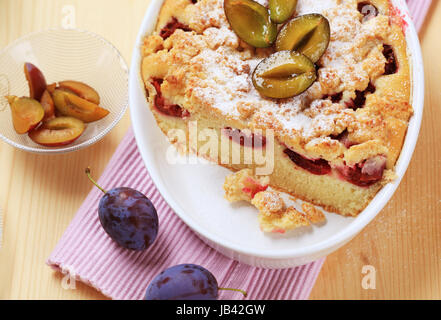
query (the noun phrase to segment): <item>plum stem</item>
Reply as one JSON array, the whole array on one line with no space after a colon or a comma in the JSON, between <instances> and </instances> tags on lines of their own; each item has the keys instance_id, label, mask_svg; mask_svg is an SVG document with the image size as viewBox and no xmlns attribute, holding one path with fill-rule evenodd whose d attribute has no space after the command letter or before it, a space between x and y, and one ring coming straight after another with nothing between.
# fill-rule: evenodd
<instances>
[{"instance_id":1,"label":"plum stem","mask_svg":"<svg viewBox=\"0 0 441 320\"><path fill-rule=\"evenodd\" d=\"M218 290L233 291L242 293L245 296L243 297L247 297L247 295L248 295L246 291L240 289L228 288L218 288Z\"/></svg>"},{"instance_id":2,"label":"plum stem","mask_svg":"<svg viewBox=\"0 0 441 320\"><path fill-rule=\"evenodd\" d=\"M99 189L105 194L108 192L105 190L99 185L98 184L91 176L91 171L89 166L88 168L86 168L85 172L91 182Z\"/></svg>"}]
</instances>

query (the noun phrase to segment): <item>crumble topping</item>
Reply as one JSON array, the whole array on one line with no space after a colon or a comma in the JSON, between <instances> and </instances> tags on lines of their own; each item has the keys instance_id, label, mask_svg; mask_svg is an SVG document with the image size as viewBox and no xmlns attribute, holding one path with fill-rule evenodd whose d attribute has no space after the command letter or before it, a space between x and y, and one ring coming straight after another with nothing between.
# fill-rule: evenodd
<instances>
[{"instance_id":1,"label":"crumble topping","mask_svg":"<svg viewBox=\"0 0 441 320\"><path fill-rule=\"evenodd\" d=\"M387 155L387 169L393 168L401 147L407 127L407 122L412 113L412 108L409 103L410 88L406 57L395 57L403 62L396 74L388 75L390 59L395 59L394 45L401 46L404 41L397 36L399 27L391 24L387 5L380 5L378 15L366 20L358 9L359 0L298 0L297 14L321 13L329 20L331 27L331 39L328 49L319 62L318 80L303 94L289 99L275 100L264 98L255 90L251 80L252 73L259 62L273 52L271 48L255 49L242 42L230 28L223 9L223 0L201 0L194 4L189 0L165 1L163 10L171 13L162 17L157 26L158 33L174 18L192 31L178 29L165 40L156 34L146 38L144 46L143 75L148 91L155 92L147 80L155 78L164 79L160 89L171 105L179 105L191 114L196 113L201 109L230 121L241 121L241 128L274 129L276 138L295 152L313 157L319 156L336 166L351 160L346 158L349 149L367 143L365 149L375 141L377 153L371 152L368 156ZM346 131L352 146L348 146L341 141L333 139ZM386 75L392 83L392 87L402 86L394 90L387 88ZM268 5L268 0L258 0L261 5ZM401 138L390 139L395 135Z\"/></svg>"},{"instance_id":2,"label":"crumble topping","mask_svg":"<svg viewBox=\"0 0 441 320\"><path fill-rule=\"evenodd\" d=\"M305 202L303 203L302 204L302 210L306 216L309 221L314 224L325 222L326 218L322 211L318 209L314 206L311 204Z\"/></svg>"},{"instance_id":3,"label":"crumble topping","mask_svg":"<svg viewBox=\"0 0 441 320\"><path fill-rule=\"evenodd\" d=\"M242 201L246 201L250 202L254 197L258 193L267 189L270 181L269 177L261 176L263 177L258 177L254 175L251 169L245 169L233 174L227 176L224 184L225 198L230 202Z\"/></svg>"},{"instance_id":4,"label":"crumble topping","mask_svg":"<svg viewBox=\"0 0 441 320\"><path fill-rule=\"evenodd\" d=\"M259 210L259 214L258 218L261 230L264 232L280 233L284 233L287 231L303 227L309 226L310 224L303 214L298 211L293 207L286 208L285 203L278 193L271 191L265 191L259 193L252 199L251 203Z\"/></svg>"},{"instance_id":5,"label":"crumble topping","mask_svg":"<svg viewBox=\"0 0 441 320\"><path fill-rule=\"evenodd\" d=\"M259 212L258 217L261 230L265 232L286 233L284 232L313 224L325 222L326 218L322 212L314 206L305 202L301 205L304 213L298 211L292 206L288 207L278 192L267 190L269 183L269 177L256 177L253 173L251 169L244 169L231 174L226 177L224 185L225 197L229 202L247 201L257 208Z\"/></svg>"}]
</instances>

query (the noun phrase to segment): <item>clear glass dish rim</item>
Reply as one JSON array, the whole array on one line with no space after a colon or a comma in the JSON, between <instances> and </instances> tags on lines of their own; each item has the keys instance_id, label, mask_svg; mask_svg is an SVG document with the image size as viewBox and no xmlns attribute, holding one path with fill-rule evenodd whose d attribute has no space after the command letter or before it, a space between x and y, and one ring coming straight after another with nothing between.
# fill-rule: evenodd
<instances>
[{"instance_id":1,"label":"clear glass dish rim","mask_svg":"<svg viewBox=\"0 0 441 320\"><path fill-rule=\"evenodd\" d=\"M42 34L50 32L63 31L69 31L81 33L91 36L104 43L114 52L120 61L120 65L124 72L126 81L126 96L122 108L117 116L103 131L87 140L77 145L46 149L35 147L26 146L18 143L6 137L0 133L0 139L12 146L23 151L40 154L59 154L73 152L92 145L104 138L119 122L127 111L129 103L128 85L129 79L129 69L127 64L121 53L112 43L96 33L87 30L76 28L51 28L37 31L25 35L13 41L0 51L0 56L4 54L9 50L20 42L39 34Z\"/></svg>"}]
</instances>

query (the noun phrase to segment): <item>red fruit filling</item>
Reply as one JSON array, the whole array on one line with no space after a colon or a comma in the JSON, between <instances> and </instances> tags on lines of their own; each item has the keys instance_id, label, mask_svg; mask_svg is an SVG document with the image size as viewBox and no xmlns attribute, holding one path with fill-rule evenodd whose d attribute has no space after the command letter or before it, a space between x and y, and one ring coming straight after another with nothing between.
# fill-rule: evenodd
<instances>
[{"instance_id":1,"label":"red fruit filling","mask_svg":"<svg viewBox=\"0 0 441 320\"><path fill-rule=\"evenodd\" d=\"M319 159L315 160L308 159L293 151L287 148L284 152L296 165L308 171L313 174L318 175L325 175L331 173L331 167L327 161L323 159Z\"/></svg>"},{"instance_id":2,"label":"red fruit filling","mask_svg":"<svg viewBox=\"0 0 441 320\"><path fill-rule=\"evenodd\" d=\"M363 91L356 91L356 97L355 99L351 99L350 101L345 103L347 107L356 110L365 106L366 98L367 94L373 93L376 91L376 87L370 82L367 88Z\"/></svg>"},{"instance_id":3,"label":"red fruit filling","mask_svg":"<svg viewBox=\"0 0 441 320\"><path fill-rule=\"evenodd\" d=\"M266 138L263 136L256 134L253 133L249 134L245 133L238 129L234 129L227 127L222 130L225 135L231 140L245 147L260 148L262 148L266 146Z\"/></svg>"},{"instance_id":4,"label":"red fruit filling","mask_svg":"<svg viewBox=\"0 0 441 320\"><path fill-rule=\"evenodd\" d=\"M181 118L187 117L190 115L189 112L178 105L173 105L166 103L165 99L162 95L161 89L161 85L163 81L162 79L153 79L152 83L155 88L157 93L156 94L154 101L154 105L157 110L161 113L169 116Z\"/></svg>"},{"instance_id":5,"label":"red fruit filling","mask_svg":"<svg viewBox=\"0 0 441 320\"><path fill-rule=\"evenodd\" d=\"M269 186L267 185L263 185L259 184L259 182L249 177L245 180L244 185L246 186L241 190L245 193L250 194L251 198L255 198L254 197L257 193L262 192L267 190Z\"/></svg>"},{"instance_id":6,"label":"red fruit filling","mask_svg":"<svg viewBox=\"0 0 441 320\"><path fill-rule=\"evenodd\" d=\"M384 44L386 45L383 45L383 54L386 59L385 71L385 75L395 74L398 70L398 65L394 51L392 46L388 45Z\"/></svg>"},{"instance_id":7,"label":"red fruit filling","mask_svg":"<svg viewBox=\"0 0 441 320\"><path fill-rule=\"evenodd\" d=\"M287 231L281 228L274 228L272 231L272 233L276 233L285 234L286 232Z\"/></svg>"},{"instance_id":8,"label":"red fruit filling","mask_svg":"<svg viewBox=\"0 0 441 320\"><path fill-rule=\"evenodd\" d=\"M165 26L161 29L160 34L160 35L164 40L168 38L178 29L180 29L186 31L191 31L191 30L187 25L180 23L174 16L171 21Z\"/></svg>"},{"instance_id":9,"label":"red fruit filling","mask_svg":"<svg viewBox=\"0 0 441 320\"><path fill-rule=\"evenodd\" d=\"M377 16L378 14L379 13L377 8L369 2L360 2L358 5L358 10L365 18L369 19Z\"/></svg>"},{"instance_id":10,"label":"red fruit filling","mask_svg":"<svg viewBox=\"0 0 441 320\"><path fill-rule=\"evenodd\" d=\"M340 102L343 96L343 92L339 92L341 93L337 93L333 95L326 95L322 98L323 100L330 99L333 103L337 103Z\"/></svg>"},{"instance_id":11,"label":"red fruit filling","mask_svg":"<svg viewBox=\"0 0 441 320\"><path fill-rule=\"evenodd\" d=\"M344 145L345 145L346 148L350 148L352 146L358 144L349 140L349 134L346 128L341 134L334 136L336 135L331 136L331 138L339 141Z\"/></svg>"},{"instance_id":12,"label":"red fruit filling","mask_svg":"<svg viewBox=\"0 0 441 320\"><path fill-rule=\"evenodd\" d=\"M382 156L376 156L378 157L371 158L363 162L352 167L348 166L341 167L337 169L341 177L345 180L355 185L362 187L368 187L378 182L382 179L383 175L386 165L386 157Z\"/></svg>"}]
</instances>

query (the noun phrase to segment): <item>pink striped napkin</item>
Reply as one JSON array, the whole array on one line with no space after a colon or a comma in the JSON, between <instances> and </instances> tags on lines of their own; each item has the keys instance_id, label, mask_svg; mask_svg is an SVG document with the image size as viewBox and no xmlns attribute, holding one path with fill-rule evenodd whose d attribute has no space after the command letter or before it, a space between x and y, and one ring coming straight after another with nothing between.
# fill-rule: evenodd
<instances>
[{"instance_id":1,"label":"pink striped napkin","mask_svg":"<svg viewBox=\"0 0 441 320\"><path fill-rule=\"evenodd\" d=\"M149 282L165 268L182 263L191 263L200 264L212 272L223 287L240 288L248 291L250 299L307 299L324 260L297 268L281 270L267 270L254 268L229 259L203 243L174 213L157 191L143 163L137 148L132 130L130 130L120 145L99 181L104 188L123 186L133 187L147 195L152 201L157 209L160 221L160 233L153 247L145 252L138 253L123 249L114 243L103 230L98 219L97 209L102 193L95 187L89 194L49 259L48 264L64 273L68 272L80 280L94 287L105 295L115 299L142 299ZM222 291L220 298L237 299L242 298L241 294Z\"/></svg>"},{"instance_id":2,"label":"pink striped napkin","mask_svg":"<svg viewBox=\"0 0 441 320\"><path fill-rule=\"evenodd\" d=\"M146 194L152 201L157 209L160 221L160 233L153 247L142 253L128 251L116 245L103 230L98 219L97 210L102 193L95 188L91 191L46 263L53 268L92 286L105 295L114 299L142 299L146 289L151 280L164 269L177 264L186 263L200 264L212 272L222 287L240 288L249 292L249 299L307 299L323 264L324 259L300 267L280 270L269 270L251 267L229 259L203 243L173 212L157 191L143 163L137 148L132 129L129 130L107 167L99 182L104 188L125 186L134 188ZM424 0L408 0L409 5L420 27L431 1ZM243 299L242 294L222 291L219 299Z\"/></svg>"}]
</instances>

